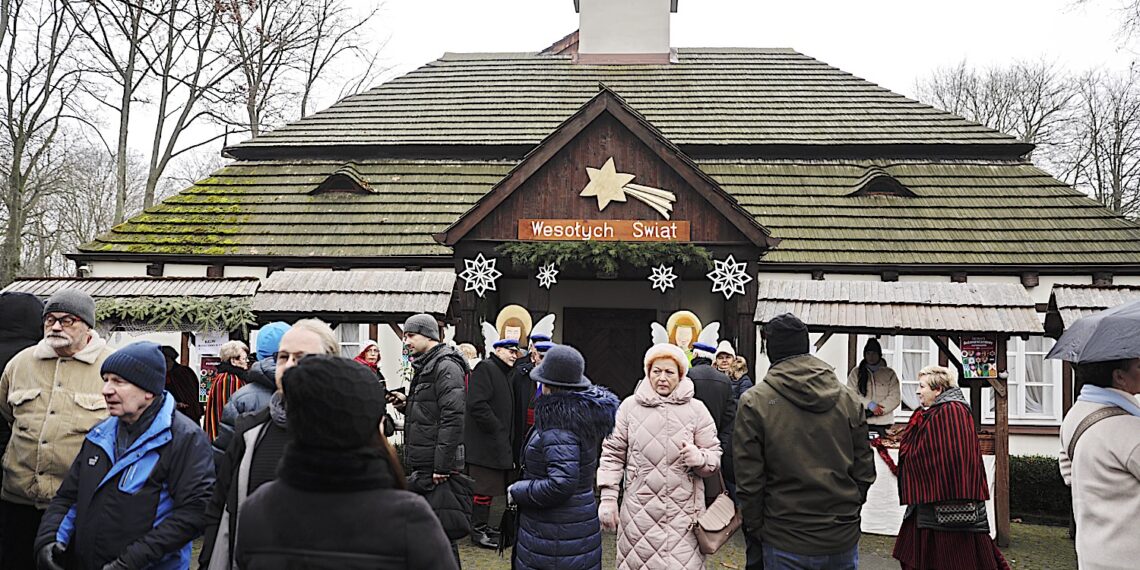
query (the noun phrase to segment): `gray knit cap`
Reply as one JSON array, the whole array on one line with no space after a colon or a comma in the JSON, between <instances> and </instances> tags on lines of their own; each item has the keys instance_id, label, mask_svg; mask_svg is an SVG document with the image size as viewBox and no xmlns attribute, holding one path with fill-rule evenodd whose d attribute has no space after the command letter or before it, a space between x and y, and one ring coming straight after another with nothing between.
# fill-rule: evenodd
<instances>
[{"instance_id":1,"label":"gray knit cap","mask_svg":"<svg viewBox=\"0 0 1140 570\"><path fill-rule=\"evenodd\" d=\"M51 295L45 303L43 314L44 319L49 313L63 312L76 316L86 323L90 327L95 327L95 303L91 296L84 292L76 289L62 289Z\"/></svg>"},{"instance_id":2,"label":"gray knit cap","mask_svg":"<svg viewBox=\"0 0 1140 570\"><path fill-rule=\"evenodd\" d=\"M430 315L421 313L412 316L407 319L403 326L404 333L416 333L436 341L440 341L439 328L436 319Z\"/></svg>"}]
</instances>

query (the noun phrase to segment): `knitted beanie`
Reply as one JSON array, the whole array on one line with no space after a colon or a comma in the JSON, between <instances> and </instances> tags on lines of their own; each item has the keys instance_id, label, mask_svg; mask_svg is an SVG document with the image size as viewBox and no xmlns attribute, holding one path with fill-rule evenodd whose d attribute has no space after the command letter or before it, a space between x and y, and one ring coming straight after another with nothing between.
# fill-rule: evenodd
<instances>
[{"instance_id":1,"label":"knitted beanie","mask_svg":"<svg viewBox=\"0 0 1140 570\"><path fill-rule=\"evenodd\" d=\"M324 449L347 450L375 445L386 405L384 386L376 380L375 373L351 359L328 355L308 355L285 373L282 380L288 417L287 428L297 445Z\"/></svg>"},{"instance_id":2,"label":"knitted beanie","mask_svg":"<svg viewBox=\"0 0 1140 570\"><path fill-rule=\"evenodd\" d=\"M729 354L735 358L736 354L734 348L731 343L727 340L722 340L718 345L715 351L716 355L723 354Z\"/></svg>"},{"instance_id":3,"label":"knitted beanie","mask_svg":"<svg viewBox=\"0 0 1140 570\"><path fill-rule=\"evenodd\" d=\"M767 351L770 362L774 364L785 359L809 353L810 349L809 334L806 325L792 313L786 313L773 318L763 326L763 333L766 340Z\"/></svg>"},{"instance_id":4,"label":"knitted beanie","mask_svg":"<svg viewBox=\"0 0 1140 570\"><path fill-rule=\"evenodd\" d=\"M883 350L880 343L877 339L872 337L866 343L864 348L864 352L873 352L882 356Z\"/></svg>"},{"instance_id":5,"label":"knitted beanie","mask_svg":"<svg viewBox=\"0 0 1140 570\"><path fill-rule=\"evenodd\" d=\"M291 328L288 323L279 321L268 324L257 331L257 337L256 350L257 360L262 360L269 357L278 350L281 338Z\"/></svg>"},{"instance_id":6,"label":"knitted beanie","mask_svg":"<svg viewBox=\"0 0 1140 570\"><path fill-rule=\"evenodd\" d=\"M679 370L679 374L682 378L686 375L689 368L689 361L683 350L679 347L670 343L660 343L652 346L646 353L644 359L644 370L647 378L648 377L650 366L656 360L662 358L669 358L673 360L677 363Z\"/></svg>"},{"instance_id":7,"label":"knitted beanie","mask_svg":"<svg viewBox=\"0 0 1140 570\"><path fill-rule=\"evenodd\" d=\"M51 295L46 302L43 311L43 317L46 318L48 314L62 312L76 316L90 327L95 327L95 303L91 296L84 292L76 289L62 289Z\"/></svg>"},{"instance_id":8,"label":"knitted beanie","mask_svg":"<svg viewBox=\"0 0 1140 570\"><path fill-rule=\"evenodd\" d=\"M112 373L148 392L156 395L164 393L166 381L166 360L159 345L153 342L145 341L139 341L125 346L115 351L104 360L99 373L103 374Z\"/></svg>"},{"instance_id":9,"label":"knitted beanie","mask_svg":"<svg viewBox=\"0 0 1140 570\"><path fill-rule=\"evenodd\" d=\"M421 313L412 316L407 319L403 326L404 333L413 333L421 335L436 341L440 340L439 328L436 319L430 315Z\"/></svg>"}]
</instances>

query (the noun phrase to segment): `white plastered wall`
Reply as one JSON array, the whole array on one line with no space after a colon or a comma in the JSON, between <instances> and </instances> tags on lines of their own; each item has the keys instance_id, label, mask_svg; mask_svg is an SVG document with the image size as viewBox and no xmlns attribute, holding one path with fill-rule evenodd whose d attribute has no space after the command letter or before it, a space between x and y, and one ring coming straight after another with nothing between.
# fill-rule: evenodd
<instances>
[{"instance_id":1,"label":"white plastered wall","mask_svg":"<svg viewBox=\"0 0 1140 570\"><path fill-rule=\"evenodd\" d=\"M671 0L580 0L579 54L657 54L668 53L670 49L670 12Z\"/></svg>"}]
</instances>

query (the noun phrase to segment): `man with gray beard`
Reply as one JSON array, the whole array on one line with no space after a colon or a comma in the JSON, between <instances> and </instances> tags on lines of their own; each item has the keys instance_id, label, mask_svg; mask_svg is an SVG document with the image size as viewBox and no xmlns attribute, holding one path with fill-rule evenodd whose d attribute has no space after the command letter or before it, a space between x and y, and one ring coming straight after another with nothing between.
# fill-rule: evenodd
<instances>
[{"instance_id":1,"label":"man with gray beard","mask_svg":"<svg viewBox=\"0 0 1140 570\"><path fill-rule=\"evenodd\" d=\"M56 493L81 447L88 431L108 416L107 405L102 395L103 383L99 368L112 351L93 329L95 325L95 304L90 296L79 290L61 290L48 298L42 313L44 338L37 344L23 350L10 360L0 376L0 416L12 426L12 435L3 457L3 485L0 491L0 520L3 528L0 567L9 570L35 569L33 543L44 511Z\"/></svg>"}]
</instances>

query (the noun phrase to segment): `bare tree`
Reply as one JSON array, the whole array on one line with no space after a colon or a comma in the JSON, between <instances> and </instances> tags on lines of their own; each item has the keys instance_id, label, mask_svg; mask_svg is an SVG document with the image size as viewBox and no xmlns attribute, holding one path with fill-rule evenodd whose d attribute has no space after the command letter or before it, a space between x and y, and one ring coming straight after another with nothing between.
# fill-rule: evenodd
<instances>
[{"instance_id":1,"label":"bare tree","mask_svg":"<svg viewBox=\"0 0 1140 570\"><path fill-rule=\"evenodd\" d=\"M1076 90L1071 79L1057 69L1056 65L1044 61L1028 62L1017 62L1008 67L997 67L980 70L971 69L964 61L956 66L936 70L928 77L918 82L915 89L919 98L937 107L1016 137L1022 141L1044 147L1059 143L1057 136L1071 116ZM1045 148L1045 155L1049 154L1050 148Z\"/></svg>"},{"instance_id":2,"label":"bare tree","mask_svg":"<svg viewBox=\"0 0 1140 570\"><path fill-rule=\"evenodd\" d=\"M154 13L143 4L128 0L64 0L64 4L85 39L80 45L90 55L83 59L90 72L104 81L84 81L85 91L92 95L91 99L110 109L117 119L117 136L115 145L117 192L114 204L114 220L117 224L124 219L127 188L127 172L129 128L133 107L141 86L150 77L154 54L146 51L147 41L156 28L157 20ZM115 95L108 97L104 95L109 83Z\"/></svg>"},{"instance_id":3,"label":"bare tree","mask_svg":"<svg viewBox=\"0 0 1140 570\"><path fill-rule=\"evenodd\" d=\"M366 36L366 27L380 11L376 6L361 14L344 0L220 0L224 17L224 26L234 45L233 58L241 62L240 71L228 85L227 98L234 111L217 114L218 122L257 137L268 127L293 119L308 113L319 85L327 82L336 64L351 59L367 65L367 72L356 81L347 81L342 87L342 95L347 91L356 92L367 79L374 78L382 69L378 62L378 53L384 44Z\"/></svg>"},{"instance_id":4,"label":"bare tree","mask_svg":"<svg viewBox=\"0 0 1140 570\"><path fill-rule=\"evenodd\" d=\"M1112 75L1097 71L1088 73L1080 79L1081 109L1077 119L1074 142L1070 149L1074 180L1078 186L1087 190L1090 195L1114 211L1129 216L1140 214L1140 74L1133 68L1122 74Z\"/></svg>"},{"instance_id":5,"label":"bare tree","mask_svg":"<svg viewBox=\"0 0 1140 570\"><path fill-rule=\"evenodd\" d=\"M1117 6L1115 11L1120 15L1118 35L1122 41L1128 41L1140 28L1140 0L1114 0ZM1073 5L1080 5L1092 2L1094 0L1074 0Z\"/></svg>"},{"instance_id":6,"label":"bare tree","mask_svg":"<svg viewBox=\"0 0 1140 570\"><path fill-rule=\"evenodd\" d=\"M43 196L45 187L36 183L35 174L54 144L80 80L80 72L71 59L71 50L77 36L73 21L55 0L12 0L9 4L8 26L0 52L4 58L4 73L5 85L3 106L0 110L4 120L4 166L5 182L2 200L7 220L3 244L0 248L0 283L9 283L20 270L22 239L29 213Z\"/></svg>"}]
</instances>

